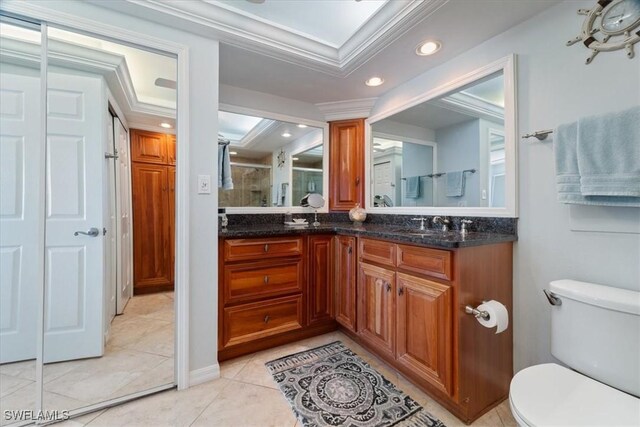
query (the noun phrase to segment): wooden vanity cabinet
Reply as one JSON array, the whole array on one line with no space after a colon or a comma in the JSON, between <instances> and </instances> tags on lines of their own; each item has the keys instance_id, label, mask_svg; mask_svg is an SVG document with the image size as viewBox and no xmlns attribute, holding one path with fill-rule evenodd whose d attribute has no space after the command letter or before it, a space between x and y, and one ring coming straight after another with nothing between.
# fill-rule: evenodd
<instances>
[{"instance_id":1,"label":"wooden vanity cabinet","mask_svg":"<svg viewBox=\"0 0 640 427\"><path fill-rule=\"evenodd\" d=\"M335 275L335 319L341 326L353 332L356 332L356 310L357 270L358 266L357 253L357 242L355 237L345 236L335 236L335 245L334 267Z\"/></svg>"},{"instance_id":2,"label":"wooden vanity cabinet","mask_svg":"<svg viewBox=\"0 0 640 427\"><path fill-rule=\"evenodd\" d=\"M475 307L483 301L492 299L502 302L512 313L512 246L511 242L447 250L420 247L360 237L359 242L358 313L357 334L351 335L363 345L381 357L426 391L462 420L469 422L475 420L507 397L513 370L511 329L499 334L478 324L475 318L464 311L466 304Z\"/></svg>"},{"instance_id":3,"label":"wooden vanity cabinet","mask_svg":"<svg viewBox=\"0 0 640 427\"><path fill-rule=\"evenodd\" d=\"M312 235L238 239L219 239L219 304L218 357L220 361L334 330L338 327L332 316L333 298L333 276L331 268L333 249L333 235Z\"/></svg>"},{"instance_id":4,"label":"wooden vanity cabinet","mask_svg":"<svg viewBox=\"0 0 640 427\"><path fill-rule=\"evenodd\" d=\"M329 189L329 210L334 211L348 211L357 204L364 205L364 119L347 120L330 122L330 149L329 154L330 158Z\"/></svg>"}]
</instances>

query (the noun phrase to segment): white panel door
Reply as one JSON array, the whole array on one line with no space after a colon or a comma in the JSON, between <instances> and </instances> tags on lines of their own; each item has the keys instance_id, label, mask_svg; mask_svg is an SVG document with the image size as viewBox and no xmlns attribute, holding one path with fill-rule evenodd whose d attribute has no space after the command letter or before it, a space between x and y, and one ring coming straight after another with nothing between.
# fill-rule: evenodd
<instances>
[{"instance_id":1,"label":"white panel door","mask_svg":"<svg viewBox=\"0 0 640 427\"><path fill-rule=\"evenodd\" d=\"M104 181L104 193L105 197L104 204L104 216L107 220L106 232L104 241L105 305L105 336L107 338L111 322L116 314L116 300L117 286L116 282L117 274L117 238L118 234L116 224L116 180L115 175L117 158L115 160L116 152L114 135L113 120L111 115L107 109L103 112L106 126L105 143L104 151L105 155L106 178Z\"/></svg>"},{"instance_id":2,"label":"white panel door","mask_svg":"<svg viewBox=\"0 0 640 427\"><path fill-rule=\"evenodd\" d=\"M117 301L117 314L122 314L125 307L132 295L133 285L133 269L131 227L131 179L130 160L129 137L128 133L118 118L113 118L113 124L115 131L115 137L118 154L116 178L117 211L119 240L118 243L118 290L116 295Z\"/></svg>"},{"instance_id":3,"label":"white panel door","mask_svg":"<svg viewBox=\"0 0 640 427\"><path fill-rule=\"evenodd\" d=\"M391 162L387 161L387 162L376 164L374 166L374 196L377 195L382 196L386 195L393 201L395 201L395 194L394 173Z\"/></svg>"},{"instance_id":4,"label":"white panel door","mask_svg":"<svg viewBox=\"0 0 640 427\"><path fill-rule=\"evenodd\" d=\"M48 73L48 99L46 219L44 362L52 362L103 355L104 290L103 253L103 186L104 156L102 139L105 131L102 83L99 78L77 75ZM74 233L87 232L91 229L99 231L95 236Z\"/></svg>"},{"instance_id":5,"label":"white panel door","mask_svg":"<svg viewBox=\"0 0 640 427\"><path fill-rule=\"evenodd\" d=\"M43 147L40 131L40 79L37 70L15 67L16 74L10 73L8 68L3 70L0 82L0 364L35 358L36 354L38 295L42 278L41 260L44 252L43 219L44 209L41 196L41 171Z\"/></svg>"}]
</instances>

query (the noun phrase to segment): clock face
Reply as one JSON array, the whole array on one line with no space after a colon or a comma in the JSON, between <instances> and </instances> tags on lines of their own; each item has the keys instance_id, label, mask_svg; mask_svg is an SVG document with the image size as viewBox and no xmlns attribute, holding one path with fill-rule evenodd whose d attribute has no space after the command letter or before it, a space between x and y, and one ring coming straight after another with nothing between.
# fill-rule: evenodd
<instances>
[{"instance_id":1,"label":"clock face","mask_svg":"<svg viewBox=\"0 0 640 427\"><path fill-rule=\"evenodd\" d=\"M620 34L637 26L640 24L640 0L617 0L610 4L602 13L602 17L600 26L603 33L613 35Z\"/></svg>"}]
</instances>

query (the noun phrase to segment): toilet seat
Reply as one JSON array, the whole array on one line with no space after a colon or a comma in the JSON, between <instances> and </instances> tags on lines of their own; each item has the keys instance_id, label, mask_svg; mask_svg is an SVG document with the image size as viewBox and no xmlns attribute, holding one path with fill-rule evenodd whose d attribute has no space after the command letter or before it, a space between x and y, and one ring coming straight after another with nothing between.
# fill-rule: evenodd
<instances>
[{"instance_id":1,"label":"toilet seat","mask_svg":"<svg viewBox=\"0 0 640 427\"><path fill-rule=\"evenodd\" d=\"M533 366L518 372L511 381L509 398L514 417L520 425L529 426L605 425L626 426L640 426L640 399L606 385L559 365L551 363Z\"/></svg>"}]
</instances>

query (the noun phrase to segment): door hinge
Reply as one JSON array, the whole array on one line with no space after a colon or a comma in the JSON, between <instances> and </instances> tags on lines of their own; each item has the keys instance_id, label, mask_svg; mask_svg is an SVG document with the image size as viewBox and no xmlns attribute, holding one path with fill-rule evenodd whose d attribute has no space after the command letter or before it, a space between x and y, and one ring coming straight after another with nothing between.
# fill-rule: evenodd
<instances>
[{"instance_id":1,"label":"door hinge","mask_svg":"<svg viewBox=\"0 0 640 427\"><path fill-rule=\"evenodd\" d=\"M103 236L107 234L107 229L103 227Z\"/></svg>"}]
</instances>

